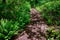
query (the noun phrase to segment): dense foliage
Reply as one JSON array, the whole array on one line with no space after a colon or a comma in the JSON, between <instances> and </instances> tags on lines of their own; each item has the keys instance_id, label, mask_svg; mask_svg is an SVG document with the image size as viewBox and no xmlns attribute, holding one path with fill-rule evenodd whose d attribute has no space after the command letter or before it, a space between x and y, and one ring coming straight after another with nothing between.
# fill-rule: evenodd
<instances>
[{"instance_id":1,"label":"dense foliage","mask_svg":"<svg viewBox=\"0 0 60 40\"><path fill-rule=\"evenodd\" d=\"M30 6L29 2L20 0L7 0L3 1L5 0L0 0L0 40L7 40L12 39L10 38L16 34L16 31L17 33L19 29L20 30L24 29L25 25L29 23L30 21L30 13L29 15L30 10Z\"/></svg>"},{"instance_id":2,"label":"dense foliage","mask_svg":"<svg viewBox=\"0 0 60 40\"><path fill-rule=\"evenodd\" d=\"M1 10L0 15L1 16L0 19L3 18L10 20L17 21L21 24L18 25L23 26L27 23L29 22L30 14L29 16L30 6L28 2L24 2L18 3L19 1L18 0L16 1L17 0L10 2L11 0L10 1L6 0L8 1L2 5L1 4L0 6L2 6L2 8L0 7Z\"/></svg>"},{"instance_id":3,"label":"dense foliage","mask_svg":"<svg viewBox=\"0 0 60 40\"><path fill-rule=\"evenodd\" d=\"M59 28L57 29L53 26L51 27L47 30L47 39L50 40L60 40L60 26L56 26Z\"/></svg>"},{"instance_id":4,"label":"dense foliage","mask_svg":"<svg viewBox=\"0 0 60 40\"><path fill-rule=\"evenodd\" d=\"M60 28L60 0L49 0L42 2L42 5L38 6L36 6L36 8L42 15L42 16L45 20L48 25L54 25L58 25L59 26L58 29L53 28L53 26L52 26L52 30L50 26L50 29L48 29L47 34L47 40L60 40L60 30L59 32ZM56 27L57 27L58 26L56 26ZM57 32L57 30L58 30L58 31Z\"/></svg>"},{"instance_id":5,"label":"dense foliage","mask_svg":"<svg viewBox=\"0 0 60 40\"><path fill-rule=\"evenodd\" d=\"M0 40L6 40L11 39L12 36L17 34L19 32L17 31L19 27L17 26L19 25L16 21L14 24L12 20L10 21L9 21L6 19L1 19L0 22L1 23L0 26Z\"/></svg>"},{"instance_id":6,"label":"dense foliage","mask_svg":"<svg viewBox=\"0 0 60 40\"><path fill-rule=\"evenodd\" d=\"M42 15L42 16L45 20L47 24L52 25L57 24L55 25L60 25L60 0L0 0L0 40L7 40L11 39L11 37L17 33L18 33L18 30L24 29L26 24L28 24L30 21L30 13L29 15L31 7L33 7L37 9ZM50 40L54 40L54 38L58 40L60 40L60 31L56 33L55 31L53 32L52 33L53 29L49 30L48 31L47 39ZM56 37L55 38L55 36L56 36Z\"/></svg>"},{"instance_id":7,"label":"dense foliage","mask_svg":"<svg viewBox=\"0 0 60 40\"><path fill-rule=\"evenodd\" d=\"M48 2L40 6L41 7L36 7L41 13L44 19L46 20L47 24L51 25L55 24L60 25L60 1L51 1L53 2Z\"/></svg>"}]
</instances>

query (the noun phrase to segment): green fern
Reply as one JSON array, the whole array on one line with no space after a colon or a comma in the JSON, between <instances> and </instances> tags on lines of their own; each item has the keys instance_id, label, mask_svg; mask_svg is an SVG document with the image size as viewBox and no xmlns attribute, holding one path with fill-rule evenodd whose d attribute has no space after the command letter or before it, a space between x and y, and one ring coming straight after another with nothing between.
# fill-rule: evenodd
<instances>
[{"instance_id":1,"label":"green fern","mask_svg":"<svg viewBox=\"0 0 60 40\"><path fill-rule=\"evenodd\" d=\"M5 39L4 40L8 39L6 40L11 39L11 37L17 34L18 32L18 27L19 29L18 25L19 25L17 22L13 23L13 21L9 21L5 19L1 19L0 22L1 23L0 26L0 39L3 39L1 40Z\"/></svg>"}]
</instances>

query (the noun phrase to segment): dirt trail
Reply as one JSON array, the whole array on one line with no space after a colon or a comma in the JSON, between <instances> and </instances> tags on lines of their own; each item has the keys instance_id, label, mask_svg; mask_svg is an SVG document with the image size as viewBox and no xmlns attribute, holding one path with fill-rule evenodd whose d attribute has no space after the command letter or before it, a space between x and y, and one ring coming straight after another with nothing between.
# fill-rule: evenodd
<instances>
[{"instance_id":1,"label":"dirt trail","mask_svg":"<svg viewBox=\"0 0 60 40\"><path fill-rule=\"evenodd\" d=\"M27 26L23 32L18 36L19 37L14 40L47 40L46 37L46 30L47 26L44 21L40 14L36 9L32 8L30 13L31 15L31 23L27 25Z\"/></svg>"}]
</instances>

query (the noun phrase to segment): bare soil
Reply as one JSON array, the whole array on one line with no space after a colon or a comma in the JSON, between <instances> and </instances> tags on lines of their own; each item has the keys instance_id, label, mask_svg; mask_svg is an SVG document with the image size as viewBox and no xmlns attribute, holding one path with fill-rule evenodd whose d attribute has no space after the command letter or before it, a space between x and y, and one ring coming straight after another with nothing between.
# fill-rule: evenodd
<instances>
[{"instance_id":1,"label":"bare soil","mask_svg":"<svg viewBox=\"0 0 60 40\"><path fill-rule=\"evenodd\" d=\"M40 13L40 11L39 13L36 9L32 8L30 13L31 17L30 19L31 21L26 27L22 33L17 36L18 37L13 40L47 40L46 37L46 30L47 26L45 22Z\"/></svg>"}]
</instances>

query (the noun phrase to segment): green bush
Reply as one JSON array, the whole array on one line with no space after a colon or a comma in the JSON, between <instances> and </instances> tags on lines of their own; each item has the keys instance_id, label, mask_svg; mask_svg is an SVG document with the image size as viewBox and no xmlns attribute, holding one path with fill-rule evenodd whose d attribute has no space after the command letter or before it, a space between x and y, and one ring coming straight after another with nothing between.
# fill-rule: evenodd
<instances>
[{"instance_id":1,"label":"green bush","mask_svg":"<svg viewBox=\"0 0 60 40\"><path fill-rule=\"evenodd\" d=\"M47 38L48 40L60 40L60 28L59 29L56 29L52 26L52 28L50 28L47 30ZM59 27L60 27L60 26Z\"/></svg>"},{"instance_id":2,"label":"green bush","mask_svg":"<svg viewBox=\"0 0 60 40\"><path fill-rule=\"evenodd\" d=\"M19 26L21 29L25 27L23 26L28 23L29 23L30 19L30 13L29 15L30 10L30 6L29 2L25 1L15 0L16 1L7 0L6 3L2 4L4 5L1 4L0 6L3 6L1 7L0 8L1 9L0 16L1 16L0 19L2 18L10 20L17 21L19 24ZM9 3L9 1L10 1L10 2Z\"/></svg>"},{"instance_id":3,"label":"green bush","mask_svg":"<svg viewBox=\"0 0 60 40\"><path fill-rule=\"evenodd\" d=\"M9 21L6 19L1 19L0 22L0 40L5 40L12 39L10 38L18 33L18 30L19 26L18 28L19 23L15 22L14 24L13 21Z\"/></svg>"},{"instance_id":4,"label":"green bush","mask_svg":"<svg viewBox=\"0 0 60 40\"><path fill-rule=\"evenodd\" d=\"M24 1L28 1L32 7L35 7L40 6L48 2L54 1L58 1L56 0L26 0Z\"/></svg>"},{"instance_id":5,"label":"green bush","mask_svg":"<svg viewBox=\"0 0 60 40\"><path fill-rule=\"evenodd\" d=\"M5 0L5 2L2 1L4 0L0 0L0 40L7 40L11 39L11 37L18 33L18 30L21 30L25 28L25 25L29 23L30 21L30 6L29 2L20 0L11 0L13 1L9 0Z\"/></svg>"},{"instance_id":6,"label":"green bush","mask_svg":"<svg viewBox=\"0 0 60 40\"><path fill-rule=\"evenodd\" d=\"M47 24L51 25L55 24L60 25L60 1L50 1L52 2L48 2L39 7L36 7L36 9L40 11L44 19L46 20Z\"/></svg>"}]
</instances>

